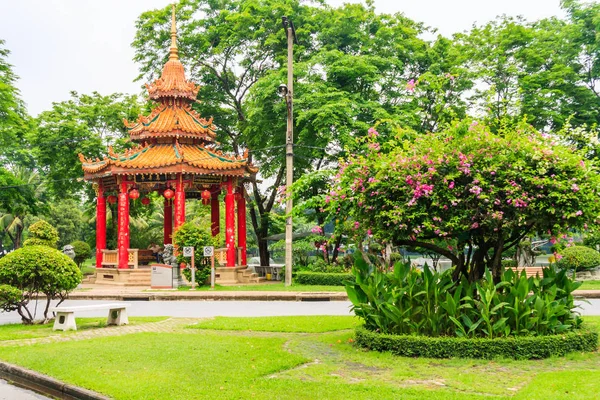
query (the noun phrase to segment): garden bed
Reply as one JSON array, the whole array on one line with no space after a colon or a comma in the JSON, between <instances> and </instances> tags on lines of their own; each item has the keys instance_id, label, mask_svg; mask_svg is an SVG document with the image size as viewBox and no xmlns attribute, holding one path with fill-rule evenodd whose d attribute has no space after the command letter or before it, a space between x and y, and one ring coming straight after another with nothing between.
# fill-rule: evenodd
<instances>
[{"instance_id":1,"label":"garden bed","mask_svg":"<svg viewBox=\"0 0 600 400\"><path fill-rule=\"evenodd\" d=\"M356 331L355 339L358 346L382 352L387 351L399 356L412 357L445 358L475 358L486 359L503 358L526 359L541 359L556 356L562 356L572 352L595 352L598 347L598 333L584 330L562 334L543 336L516 337L491 339L483 338L435 337L408 335L400 335L382 334L359 327Z\"/></svg>"}]
</instances>

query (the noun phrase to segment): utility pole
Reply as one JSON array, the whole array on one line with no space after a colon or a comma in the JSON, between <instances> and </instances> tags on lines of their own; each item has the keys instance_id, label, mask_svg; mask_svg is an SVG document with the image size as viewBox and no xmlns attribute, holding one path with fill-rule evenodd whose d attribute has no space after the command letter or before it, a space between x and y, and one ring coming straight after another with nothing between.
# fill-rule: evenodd
<instances>
[{"instance_id":1,"label":"utility pole","mask_svg":"<svg viewBox=\"0 0 600 400\"><path fill-rule=\"evenodd\" d=\"M279 87L279 93L284 95L287 107L286 157L286 194L287 198L286 205L286 220L285 243L285 286L290 286L292 283L292 255L293 247L292 240L293 230L292 217L293 203L291 190L293 182L293 44L297 41L293 22L289 18L284 16L282 19L283 26L286 31L288 50L288 61L287 88L284 84Z\"/></svg>"}]
</instances>

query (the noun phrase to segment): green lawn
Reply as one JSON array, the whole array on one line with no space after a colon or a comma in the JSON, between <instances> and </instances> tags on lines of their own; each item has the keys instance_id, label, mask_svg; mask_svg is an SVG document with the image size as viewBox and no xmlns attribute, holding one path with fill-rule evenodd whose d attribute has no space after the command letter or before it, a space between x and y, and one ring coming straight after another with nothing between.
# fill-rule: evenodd
<instances>
[{"instance_id":1,"label":"green lawn","mask_svg":"<svg viewBox=\"0 0 600 400\"><path fill-rule=\"evenodd\" d=\"M283 282L279 282L275 283L271 283L251 285L227 286L215 285L215 291L275 291L298 292L345 292L345 287L341 286L329 286L307 285L298 285L294 284L288 287L285 286ZM208 286L197 287L197 290L204 291L212 290ZM179 291L186 291L191 290L189 286L178 288ZM155 290L146 290L149 291L157 291Z\"/></svg>"},{"instance_id":2,"label":"green lawn","mask_svg":"<svg viewBox=\"0 0 600 400\"><path fill-rule=\"evenodd\" d=\"M315 333L332 331L350 329L357 327L360 323L359 319L355 317L345 316L329 316L322 318L311 316L287 316L283 317L217 317L213 319L201 321L189 328L216 330L256 331L279 332L296 332Z\"/></svg>"},{"instance_id":3,"label":"green lawn","mask_svg":"<svg viewBox=\"0 0 600 400\"><path fill-rule=\"evenodd\" d=\"M0 325L0 341L37 338L53 335L73 334L76 331L52 331L53 322L43 325L30 325L14 324ZM106 326L106 317L102 318L76 318L77 327L79 331L87 330L91 329L102 328ZM167 319L164 317L130 317L129 320L130 325L134 325L151 322L156 322Z\"/></svg>"},{"instance_id":4,"label":"green lawn","mask_svg":"<svg viewBox=\"0 0 600 400\"><path fill-rule=\"evenodd\" d=\"M566 357L537 361L451 359L447 360L404 358L385 353L370 352L352 346L352 328L357 323L353 317L320 317L287 318L217 318L211 321L200 321L196 326L204 329L185 329L172 333L143 333L58 343L0 347L0 359L25 366L74 384L98 391L116 399L438 399L593 399L600 390L600 354L572 354ZM600 316L584 319L600 326ZM265 324L263 332L256 328Z\"/></svg>"},{"instance_id":5,"label":"green lawn","mask_svg":"<svg viewBox=\"0 0 600 400\"><path fill-rule=\"evenodd\" d=\"M579 289L582 290L600 290L600 281L585 281Z\"/></svg>"}]
</instances>

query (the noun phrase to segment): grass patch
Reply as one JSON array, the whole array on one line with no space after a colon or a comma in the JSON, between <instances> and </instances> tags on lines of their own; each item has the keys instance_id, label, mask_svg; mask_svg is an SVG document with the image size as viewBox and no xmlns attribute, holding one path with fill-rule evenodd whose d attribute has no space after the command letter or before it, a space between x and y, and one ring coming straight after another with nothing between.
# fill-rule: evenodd
<instances>
[{"instance_id":1,"label":"grass patch","mask_svg":"<svg viewBox=\"0 0 600 400\"><path fill-rule=\"evenodd\" d=\"M172 333L143 333L59 343L0 347L0 359L33 369L65 381L103 393L113 398L133 400L166 398L173 399L329 399L469 399L581 399L596 398L600 385L596 378L600 372L600 353L570 354L565 357L534 361L408 358L395 356L389 353L370 352L356 347L352 341L354 332L350 330L300 334L287 331L290 325L284 324L276 328L275 322L272 327L284 332L227 332L204 329L187 329ZM347 329L348 318L317 317L323 320L330 319L330 329ZM247 318L228 318L220 321L231 330ZM584 317L588 326L600 323L600 318Z\"/></svg>"},{"instance_id":2,"label":"grass patch","mask_svg":"<svg viewBox=\"0 0 600 400\"><path fill-rule=\"evenodd\" d=\"M600 290L600 281L596 280L597 281L584 281L579 290Z\"/></svg>"},{"instance_id":3,"label":"grass patch","mask_svg":"<svg viewBox=\"0 0 600 400\"><path fill-rule=\"evenodd\" d=\"M251 285L227 286L215 285L214 291L273 291L296 292L345 292L345 287L339 286L306 285L300 285L294 284L290 286L286 287L283 282L279 283L274 283ZM210 286L202 286L195 289L201 291L211 291ZM187 291L191 288L188 286L178 288L179 291ZM148 291L157 291L155 290L145 290Z\"/></svg>"},{"instance_id":4,"label":"grass patch","mask_svg":"<svg viewBox=\"0 0 600 400\"><path fill-rule=\"evenodd\" d=\"M278 317L217 317L213 319L202 321L197 324L189 327L197 329L225 330L248 331L279 332L292 332L315 333L352 329L360 325L360 320L352 316L282 316Z\"/></svg>"},{"instance_id":5,"label":"grass patch","mask_svg":"<svg viewBox=\"0 0 600 400\"><path fill-rule=\"evenodd\" d=\"M43 325L38 324L34 325L12 324L0 325L0 341L26 339L45 337L53 335L71 334L77 331L52 331L54 321ZM101 328L106 327L106 317L102 318L76 318L77 327L79 331ZM145 323L162 321L168 317L129 317L129 325L136 325Z\"/></svg>"}]
</instances>

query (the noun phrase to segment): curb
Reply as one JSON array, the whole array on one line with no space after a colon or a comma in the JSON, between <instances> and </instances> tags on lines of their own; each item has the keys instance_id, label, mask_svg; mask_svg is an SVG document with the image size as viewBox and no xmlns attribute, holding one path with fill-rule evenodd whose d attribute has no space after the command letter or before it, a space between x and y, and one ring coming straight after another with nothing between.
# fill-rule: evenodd
<instances>
[{"instance_id":1,"label":"curb","mask_svg":"<svg viewBox=\"0 0 600 400\"><path fill-rule=\"evenodd\" d=\"M53 378L34 371L29 370L19 366L0 361L0 377L7 379L10 382L14 382L19 386L42 394L69 400L110 400L110 398L95 392L69 384L63 382Z\"/></svg>"},{"instance_id":2,"label":"curb","mask_svg":"<svg viewBox=\"0 0 600 400\"><path fill-rule=\"evenodd\" d=\"M146 292L116 293L91 293L87 292L73 293L69 294L69 300L106 300L129 301L181 301L185 300L200 301L347 301L349 296L344 292L291 292L287 293L253 292L168 292L164 293Z\"/></svg>"},{"instance_id":3,"label":"curb","mask_svg":"<svg viewBox=\"0 0 600 400\"><path fill-rule=\"evenodd\" d=\"M106 300L129 301L348 301L347 293L343 292L252 292L236 291L210 292L206 291L186 292L149 292L143 291L131 292L95 293L92 291L84 292L72 292L68 295L70 300ZM595 299L600 299L600 290L577 290L572 293L576 298ZM45 296L40 296L40 298L45 298Z\"/></svg>"}]
</instances>

